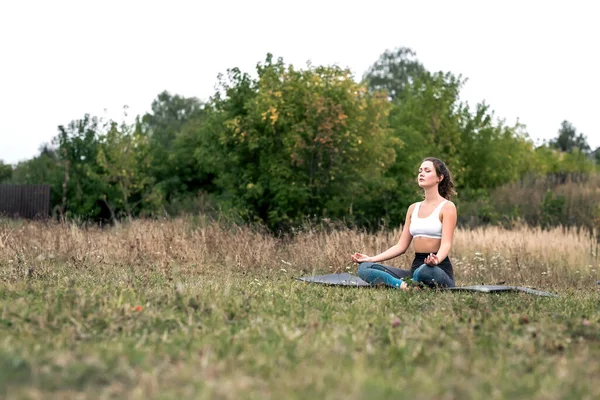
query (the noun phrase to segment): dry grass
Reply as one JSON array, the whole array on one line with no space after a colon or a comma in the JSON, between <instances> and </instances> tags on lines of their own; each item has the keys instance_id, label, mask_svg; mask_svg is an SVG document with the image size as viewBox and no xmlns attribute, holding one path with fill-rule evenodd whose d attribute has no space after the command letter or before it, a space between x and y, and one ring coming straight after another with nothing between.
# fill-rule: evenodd
<instances>
[{"instance_id":1,"label":"dry grass","mask_svg":"<svg viewBox=\"0 0 600 400\"><path fill-rule=\"evenodd\" d=\"M205 223L192 218L160 221L148 221L140 220L108 229L94 227L82 228L69 224L4 221L0 226L0 264L20 269L26 273L46 274L55 263L66 263L74 268L120 265L135 269L151 268L176 269L192 274L209 272L217 267L236 272L271 272L283 270L291 275L318 272L355 271L355 266L348 256L357 250L371 255L384 250L398 241L401 229L370 234L360 231L344 229L302 229L292 237L277 238L248 227L226 227L217 223ZM556 228L549 230L526 227L509 230L498 227L482 227L474 229L457 229L451 255L458 284L503 282L555 289L562 287L577 288L587 286L599 276L600 264L598 244L593 236L573 229ZM412 249L407 254L387 263L407 269L412 259Z\"/></svg>"},{"instance_id":2,"label":"dry grass","mask_svg":"<svg viewBox=\"0 0 600 400\"><path fill-rule=\"evenodd\" d=\"M519 182L513 182L493 190L490 194L489 202L494 214L493 219L500 223L510 224L514 220L524 221L531 225L554 225L558 224L583 227L588 230L600 229L600 174L587 176L572 175L568 176L528 177ZM466 214L477 215L483 205L476 202L472 204L465 204L462 214L463 218L470 219ZM549 195L554 199L559 199L558 208L550 210L544 210L544 199Z\"/></svg>"},{"instance_id":3,"label":"dry grass","mask_svg":"<svg viewBox=\"0 0 600 400\"><path fill-rule=\"evenodd\" d=\"M0 228L0 397L20 399L72 399L91 398L306 399L310 398L383 399L403 397L416 399L599 398L600 388L594 381L599 372L600 345L597 279L598 260L596 242L576 231L490 228L457 231L453 255L458 284L507 282L555 290L562 296L555 298L513 294L502 295L383 289L364 290L303 284L289 278L314 272L355 270L348 256L357 249L370 253L385 250L398 239L399 230L374 234L342 229L303 229L292 237L276 238L247 227L228 226L191 219L135 222L105 230L68 225L2 221ZM408 267L411 254L395 259L394 265Z\"/></svg>"}]
</instances>

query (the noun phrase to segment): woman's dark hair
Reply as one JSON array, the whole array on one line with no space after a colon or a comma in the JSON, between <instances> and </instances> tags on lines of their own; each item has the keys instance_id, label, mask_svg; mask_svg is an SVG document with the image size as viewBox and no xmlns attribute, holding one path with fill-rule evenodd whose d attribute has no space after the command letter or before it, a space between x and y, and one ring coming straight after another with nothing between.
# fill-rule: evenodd
<instances>
[{"instance_id":1,"label":"woman's dark hair","mask_svg":"<svg viewBox=\"0 0 600 400\"><path fill-rule=\"evenodd\" d=\"M440 182L438 187L438 191L441 196L448 200L449 200L458 193L454 190L454 184L451 173L443 161L433 157L428 157L423 160L423 162L428 161L432 162L436 171L436 175L439 177L443 176L443 178Z\"/></svg>"}]
</instances>

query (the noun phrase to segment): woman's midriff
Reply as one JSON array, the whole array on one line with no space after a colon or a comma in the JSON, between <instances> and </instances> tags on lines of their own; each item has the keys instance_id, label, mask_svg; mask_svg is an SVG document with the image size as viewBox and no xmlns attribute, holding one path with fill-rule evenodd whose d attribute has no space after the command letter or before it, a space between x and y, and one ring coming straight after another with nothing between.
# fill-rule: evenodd
<instances>
[{"instance_id":1,"label":"woman's midriff","mask_svg":"<svg viewBox=\"0 0 600 400\"><path fill-rule=\"evenodd\" d=\"M441 245L441 240L432 238L422 237L413 238L413 246L415 253L437 253Z\"/></svg>"}]
</instances>

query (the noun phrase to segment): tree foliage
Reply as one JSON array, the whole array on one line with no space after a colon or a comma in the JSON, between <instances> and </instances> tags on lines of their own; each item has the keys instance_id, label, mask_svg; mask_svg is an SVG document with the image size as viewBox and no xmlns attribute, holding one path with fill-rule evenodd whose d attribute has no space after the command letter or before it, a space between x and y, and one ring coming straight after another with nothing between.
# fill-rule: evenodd
<instances>
[{"instance_id":1,"label":"tree foliage","mask_svg":"<svg viewBox=\"0 0 600 400\"><path fill-rule=\"evenodd\" d=\"M123 123L119 125L113 122L107 132L100 137L100 144L97 156L97 164L101 169L100 173L106 185L106 192L99 197L109 210L114 221L116 214L115 209L128 217L138 214L142 207L149 209L157 207L160 202L160 194L153 185L155 179L149 173L152 162L150 148L147 135L138 129Z\"/></svg>"},{"instance_id":2,"label":"tree foliage","mask_svg":"<svg viewBox=\"0 0 600 400\"><path fill-rule=\"evenodd\" d=\"M0 162L0 182L51 184L52 202L57 215L100 221L131 217L206 211L206 203L218 210L234 213L247 221L264 223L273 230L285 230L308 219L342 219L351 224L372 227L402 224L409 204L420 199L416 176L420 161L430 155L444 160L452 172L459 193L458 204L476 203L481 220L492 221L498 215L491 205L489 193L506 185L539 176L553 176L564 182L569 175L594 175L599 154L591 151L586 137L564 120L555 139L536 148L523 125L507 126L484 101L474 106L461 102L460 95L466 79L450 72L426 70L411 49L399 48L383 53L368 70L361 82L357 82L349 70L333 66L297 68L268 55L252 75L233 67L220 76L217 92L205 102L163 91L157 95L149 112L130 123L106 121L87 115L60 128L51 145L44 146L38 156L12 167ZM542 215L557 213L550 197L539 205ZM549 216L544 223L554 223Z\"/></svg>"},{"instance_id":3,"label":"tree foliage","mask_svg":"<svg viewBox=\"0 0 600 400\"><path fill-rule=\"evenodd\" d=\"M9 164L5 164L2 159L1 161L0 159L0 183L7 183L12 179L13 171L13 167Z\"/></svg>"},{"instance_id":4,"label":"tree foliage","mask_svg":"<svg viewBox=\"0 0 600 400\"><path fill-rule=\"evenodd\" d=\"M215 97L211 121L204 126L213 133L197 133L208 139L203 143L208 147L196 153L207 158L208 169L217 177L217 184L222 198L234 207L247 213L249 219L267 222L270 227L281 227L300 222L306 216L341 218L352 213L353 204L359 196L366 196L387 167L393 162L395 154L392 147L396 140L388 135L386 127L389 104L382 94L370 94L364 85L354 82L349 71L334 67L321 67L298 70L268 56L265 63L257 66L257 80L233 68L221 82L222 96Z\"/></svg>"},{"instance_id":5,"label":"tree foliage","mask_svg":"<svg viewBox=\"0 0 600 400\"><path fill-rule=\"evenodd\" d=\"M587 141L587 137L581 133L578 135L575 127L568 121L564 120L561 124L561 126L558 132L558 136L549 143L550 147L555 148L561 151L570 153L574 151L579 151L583 153L587 153L590 151L590 147Z\"/></svg>"},{"instance_id":6,"label":"tree foliage","mask_svg":"<svg viewBox=\"0 0 600 400\"><path fill-rule=\"evenodd\" d=\"M401 95L407 87L413 84L416 79L422 78L426 71L424 67L416 58L416 53L410 48L401 47L393 50L386 50L372 66L368 70L363 77L371 90L379 91L382 90L386 92L391 99L396 99Z\"/></svg>"},{"instance_id":7,"label":"tree foliage","mask_svg":"<svg viewBox=\"0 0 600 400\"><path fill-rule=\"evenodd\" d=\"M191 178L189 169L194 167L189 156L190 152L180 153L177 148L177 139L181 132L187 124L202 117L204 104L196 98L188 98L178 95L173 95L166 91L162 91L152 103L150 112L145 114L141 119L139 128L147 138L150 153L146 156L153 161L147 165L149 175L153 177L157 184L160 191L167 201L180 193L189 191Z\"/></svg>"}]
</instances>

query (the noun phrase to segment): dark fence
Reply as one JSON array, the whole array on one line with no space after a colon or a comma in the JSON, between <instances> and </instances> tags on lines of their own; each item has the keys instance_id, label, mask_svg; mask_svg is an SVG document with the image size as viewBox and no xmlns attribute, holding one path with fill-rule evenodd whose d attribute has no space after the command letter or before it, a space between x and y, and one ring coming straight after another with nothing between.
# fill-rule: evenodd
<instances>
[{"instance_id":1,"label":"dark fence","mask_svg":"<svg viewBox=\"0 0 600 400\"><path fill-rule=\"evenodd\" d=\"M47 218L50 214L50 193L51 189L49 185L18 185L0 184L0 215L11 217L30 218Z\"/></svg>"}]
</instances>

